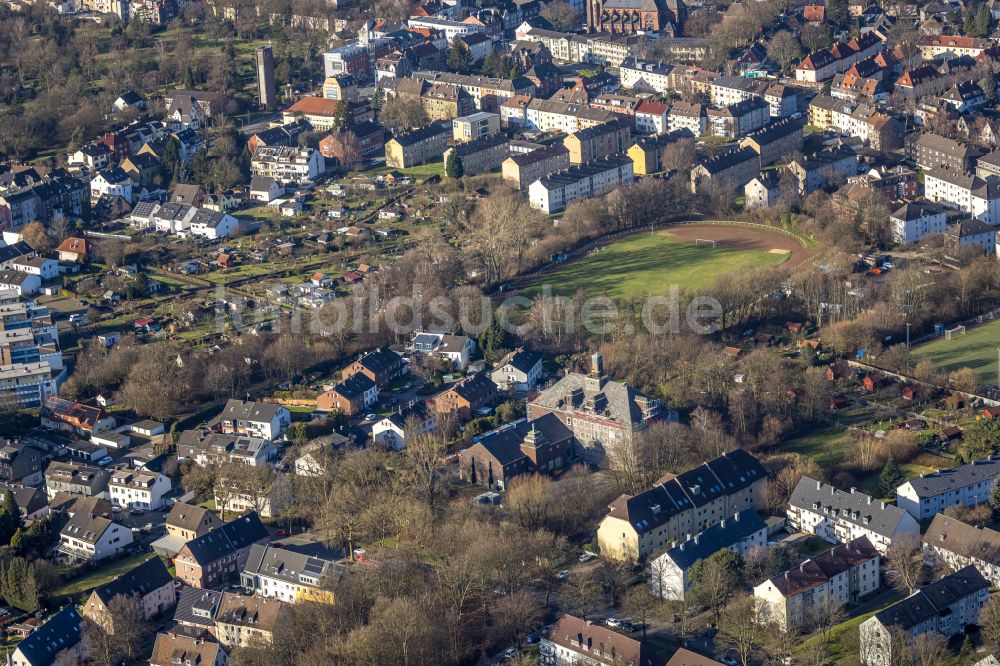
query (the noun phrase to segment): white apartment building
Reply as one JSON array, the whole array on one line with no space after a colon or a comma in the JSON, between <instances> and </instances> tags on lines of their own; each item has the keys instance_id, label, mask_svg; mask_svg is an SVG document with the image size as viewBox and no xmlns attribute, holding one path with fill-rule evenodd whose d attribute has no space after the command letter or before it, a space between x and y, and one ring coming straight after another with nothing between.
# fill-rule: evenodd
<instances>
[{"instance_id":1,"label":"white apartment building","mask_svg":"<svg viewBox=\"0 0 1000 666\"><path fill-rule=\"evenodd\" d=\"M787 513L787 521L791 529L813 534L831 543L846 543L863 536L868 538L880 554L885 554L894 540L905 537L919 539L920 533L919 525L912 515L900 508L875 499L852 488L848 492L804 476L793 491Z\"/></svg>"},{"instance_id":2,"label":"white apartment building","mask_svg":"<svg viewBox=\"0 0 1000 666\"><path fill-rule=\"evenodd\" d=\"M336 553L324 547L318 540L306 534L292 537L270 544L253 544L240 577L242 587L256 595L289 603L308 601L333 603L334 598L331 590L341 575L341 569L336 562Z\"/></svg>"},{"instance_id":3,"label":"white apartment building","mask_svg":"<svg viewBox=\"0 0 1000 666\"><path fill-rule=\"evenodd\" d=\"M485 26L475 23L467 23L436 17L412 17L406 22L411 29L428 29L442 32L449 44L458 36L468 35L483 31Z\"/></svg>"},{"instance_id":4,"label":"white apartment building","mask_svg":"<svg viewBox=\"0 0 1000 666\"><path fill-rule=\"evenodd\" d=\"M282 436L291 423L291 417L288 409L277 404L256 402L245 402L235 399L231 399L226 404L216 422L218 431L224 434L238 434L272 441Z\"/></svg>"},{"instance_id":5,"label":"white apartment building","mask_svg":"<svg viewBox=\"0 0 1000 666\"><path fill-rule=\"evenodd\" d=\"M571 167L564 171L555 173L535 181L528 187L529 205L548 214L564 210L570 203L592 197L601 196L613 190L634 182L633 161L627 157L613 155L584 164Z\"/></svg>"},{"instance_id":6,"label":"white apartment building","mask_svg":"<svg viewBox=\"0 0 1000 666\"><path fill-rule=\"evenodd\" d=\"M636 130L641 133L656 134L665 134L668 130L670 105L660 102L643 102L636 108L635 120Z\"/></svg>"},{"instance_id":7,"label":"white apartment building","mask_svg":"<svg viewBox=\"0 0 1000 666\"><path fill-rule=\"evenodd\" d=\"M15 404L24 407L40 407L48 397L58 395L58 381L59 375L55 373L47 361L25 363L14 363L0 366L0 398L7 404Z\"/></svg>"},{"instance_id":8,"label":"white apartment building","mask_svg":"<svg viewBox=\"0 0 1000 666\"><path fill-rule=\"evenodd\" d=\"M720 550L728 549L745 556L752 548L765 548L767 541L767 525L753 509L747 509L721 521L681 543L676 543L650 562L650 586L654 595L667 600L683 600L690 589L691 585L688 575L694 564Z\"/></svg>"},{"instance_id":9,"label":"white apartment building","mask_svg":"<svg viewBox=\"0 0 1000 666\"><path fill-rule=\"evenodd\" d=\"M943 208L931 202L920 201L906 203L891 214L890 219L893 235L893 241L896 243L911 244L919 242L925 235L944 233L946 226L946 217Z\"/></svg>"},{"instance_id":10,"label":"white apartment building","mask_svg":"<svg viewBox=\"0 0 1000 666\"><path fill-rule=\"evenodd\" d=\"M541 131L559 131L569 134L616 119L616 114L608 110L593 108L586 105L534 98L528 104L525 115L527 124L529 128Z\"/></svg>"},{"instance_id":11,"label":"white apartment building","mask_svg":"<svg viewBox=\"0 0 1000 666\"><path fill-rule=\"evenodd\" d=\"M166 503L165 495L171 490L172 485L170 479L162 474L148 470L119 469L113 472L111 479L108 484L108 490L113 504L127 509L154 510L162 508Z\"/></svg>"},{"instance_id":12,"label":"white apartment building","mask_svg":"<svg viewBox=\"0 0 1000 666\"><path fill-rule=\"evenodd\" d=\"M943 514L936 514L923 538L923 550L926 562L932 566L944 565L955 571L970 565L975 566L979 573L989 580L993 587L1000 586L1000 560L997 556L1000 551L1000 533L990 528L974 526Z\"/></svg>"},{"instance_id":13,"label":"white apartment building","mask_svg":"<svg viewBox=\"0 0 1000 666\"><path fill-rule=\"evenodd\" d=\"M667 64L645 61L632 57L628 57L623 60L619 68L619 76L621 87L639 92L651 92L663 94L672 91L672 73L675 66Z\"/></svg>"},{"instance_id":14,"label":"white apartment building","mask_svg":"<svg viewBox=\"0 0 1000 666\"><path fill-rule=\"evenodd\" d=\"M251 173L255 176L269 177L284 184L291 183L308 183L313 181L325 171L325 161L322 155L316 149L282 146L258 146L251 160Z\"/></svg>"},{"instance_id":15,"label":"white apartment building","mask_svg":"<svg viewBox=\"0 0 1000 666\"><path fill-rule=\"evenodd\" d=\"M950 507L957 506L974 506L987 501L995 480L1000 471L1000 456L991 456L990 458L974 461L965 465L928 474L924 474L903 484L896 489L897 505L918 520L928 519Z\"/></svg>"},{"instance_id":16,"label":"white apartment building","mask_svg":"<svg viewBox=\"0 0 1000 666\"><path fill-rule=\"evenodd\" d=\"M1000 225L1000 181L986 181L974 175L941 168L933 168L925 174L925 198L930 201L944 204L971 214L980 220L994 226Z\"/></svg>"},{"instance_id":17,"label":"white apartment building","mask_svg":"<svg viewBox=\"0 0 1000 666\"><path fill-rule=\"evenodd\" d=\"M97 561L112 556L133 543L132 529L106 518L92 515L86 512L78 511L69 520L60 532L60 540L59 551L85 561Z\"/></svg>"},{"instance_id":18,"label":"white apartment building","mask_svg":"<svg viewBox=\"0 0 1000 666\"><path fill-rule=\"evenodd\" d=\"M768 603L772 619L783 632L794 632L809 627L812 622L834 608L855 603L880 588L879 553L867 538L863 536L808 559L798 566L761 583L754 588L754 596Z\"/></svg>"}]
</instances>

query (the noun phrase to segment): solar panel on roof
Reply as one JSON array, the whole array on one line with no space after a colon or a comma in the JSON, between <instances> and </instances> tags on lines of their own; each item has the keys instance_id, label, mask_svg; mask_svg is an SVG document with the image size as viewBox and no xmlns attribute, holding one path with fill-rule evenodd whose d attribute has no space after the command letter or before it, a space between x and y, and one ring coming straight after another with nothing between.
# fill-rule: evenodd
<instances>
[{"instance_id":1,"label":"solar panel on roof","mask_svg":"<svg viewBox=\"0 0 1000 666\"><path fill-rule=\"evenodd\" d=\"M318 576L322 574L324 563L323 561L312 557L308 557L305 564L302 572Z\"/></svg>"}]
</instances>

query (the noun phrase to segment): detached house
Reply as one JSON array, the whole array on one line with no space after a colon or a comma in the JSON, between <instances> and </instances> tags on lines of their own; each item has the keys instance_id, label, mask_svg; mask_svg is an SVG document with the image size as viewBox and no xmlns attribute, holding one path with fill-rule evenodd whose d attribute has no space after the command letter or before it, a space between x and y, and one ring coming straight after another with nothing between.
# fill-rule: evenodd
<instances>
[{"instance_id":1,"label":"detached house","mask_svg":"<svg viewBox=\"0 0 1000 666\"><path fill-rule=\"evenodd\" d=\"M184 544L174 559L176 577L188 586L202 588L214 587L235 577L243 570L251 547L256 543L265 543L271 538L256 512L251 512L217 528Z\"/></svg>"},{"instance_id":2,"label":"detached house","mask_svg":"<svg viewBox=\"0 0 1000 666\"><path fill-rule=\"evenodd\" d=\"M246 564L241 574L241 586L256 595L289 603L308 601L333 604L334 600L333 589L344 572L344 566L337 563L339 553L327 547L315 536L308 534L301 534L267 544L254 544L251 548Z\"/></svg>"},{"instance_id":3,"label":"detached house","mask_svg":"<svg viewBox=\"0 0 1000 666\"><path fill-rule=\"evenodd\" d=\"M133 539L131 528L114 522L110 519L87 512L78 510L72 516L60 532L59 552L83 561L98 561L115 555L132 544Z\"/></svg>"},{"instance_id":4,"label":"detached house","mask_svg":"<svg viewBox=\"0 0 1000 666\"><path fill-rule=\"evenodd\" d=\"M216 634L221 644L228 647L249 647L269 644L286 605L276 599L257 596L247 596L226 591L222 593L222 597L214 619Z\"/></svg>"},{"instance_id":5,"label":"detached house","mask_svg":"<svg viewBox=\"0 0 1000 666\"><path fill-rule=\"evenodd\" d=\"M349 416L355 416L367 409L378 400L378 386L366 375L358 373L338 383L331 389L318 396L316 403L318 411L336 411Z\"/></svg>"},{"instance_id":6,"label":"detached house","mask_svg":"<svg viewBox=\"0 0 1000 666\"><path fill-rule=\"evenodd\" d=\"M502 389L520 392L527 392L534 388L541 376L542 370L542 359L540 354L523 348L519 348L502 358L491 373L491 378L496 385Z\"/></svg>"},{"instance_id":7,"label":"detached house","mask_svg":"<svg viewBox=\"0 0 1000 666\"><path fill-rule=\"evenodd\" d=\"M223 646L217 642L201 637L192 637L178 630L157 633L152 654L149 661L149 666L177 666L177 663L194 666L228 666L229 662L228 656Z\"/></svg>"},{"instance_id":8,"label":"detached house","mask_svg":"<svg viewBox=\"0 0 1000 666\"><path fill-rule=\"evenodd\" d=\"M406 447L406 438L413 435L436 432L436 411L429 408L428 403L424 401L418 401L410 406L388 415L373 424L372 429L372 440L392 450L401 451Z\"/></svg>"},{"instance_id":9,"label":"detached house","mask_svg":"<svg viewBox=\"0 0 1000 666\"><path fill-rule=\"evenodd\" d=\"M82 619L76 609L75 605L71 603L52 615L42 624L19 643L9 658L11 666L52 666L58 653L65 651L72 657L81 658L83 650L80 642L82 631Z\"/></svg>"},{"instance_id":10,"label":"detached house","mask_svg":"<svg viewBox=\"0 0 1000 666\"><path fill-rule=\"evenodd\" d=\"M166 502L166 495L170 492L172 485L170 478L160 473L145 469L135 470L126 468L115 470L112 474L108 487L111 500L115 506L131 509L148 510L154 510L162 508Z\"/></svg>"},{"instance_id":11,"label":"detached house","mask_svg":"<svg viewBox=\"0 0 1000 666\"><path fill-rule=\"evenodd\" d=\"M375 383L380 390L394 380L407 374L409 370L407 362L401 356L387 347L380 347L375 350L365 354L356 361L341 371L341 378L345 380L357 374L363 374Z\"/></svg>"},{"instance_id":12,"label":"detached house","mask_svg":"<svg viewBox=\"0 0 1000 666\"><path fill-rule=\"evenodd\" d=\"M155 541L151 544L155 552L163 556L171 559L177 555L184 544L207 533L223 524L216 514L204 507L189 504L182 502L176 502L172 506L165 523L166 535Z\"/></svg>"}]
</instances>

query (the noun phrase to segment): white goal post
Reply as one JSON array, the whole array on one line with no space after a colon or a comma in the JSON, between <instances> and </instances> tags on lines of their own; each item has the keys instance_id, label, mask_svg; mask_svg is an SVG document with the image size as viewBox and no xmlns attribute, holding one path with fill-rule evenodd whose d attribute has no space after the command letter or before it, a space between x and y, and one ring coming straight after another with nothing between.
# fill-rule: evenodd
<instances>
[{"instance_id":1,"label":"white goal post","mask_svg":"<svg viewBox=\"0 0 1000 666\"><path fill-rule=\"evenodd\" d=\"M951 340L953 336L966 334L966 328L963 324L956 327L945 331L945 335L946 339Z\"/></svg>"},{"instance_id":2,"label":"white goal post","mask_svg":"<svg viewBox=\"0 0 1000 666\"><path fill-rule=\"evenodd\" d=\"M717 247L717 241L709 239L703 239L697 238L699 239L695 239L695 246L706 246Z\"/></svg>"}]
</instances>

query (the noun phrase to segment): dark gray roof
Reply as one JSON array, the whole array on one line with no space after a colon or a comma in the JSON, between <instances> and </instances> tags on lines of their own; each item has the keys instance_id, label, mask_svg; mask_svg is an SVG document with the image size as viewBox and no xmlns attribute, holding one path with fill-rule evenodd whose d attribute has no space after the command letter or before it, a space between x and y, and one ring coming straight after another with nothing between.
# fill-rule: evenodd
<instances>
[{"instance_id":1,"label":"dark gray roof","mask_svg":"<svg viewBox=\"0 0 1000 666\"><path fill-rule=\"evenodd\" d=\"M1000 456L991 456L990 458L976 461L957 467L936 472L931 474L923 474L902 485L909 485L919 498L932 497L978 483L988 481L992 482L1000 473Z\"/></svg>"},{"instance_id":2,"label":"dark gray roof","mask_svg":"<svg viewBox=\"0 0 1000 666\"><path fill-rule=\"evenodd\" d=\"M230 399L226 404L219 418L222 419L234 419L264 422L270 422L277 414L280 406L272 403L254 402L246 402L236 399Z\"/></svg>"},{"instance_id":3,"label":"dark gray roof","mask_svg":"<svg viewBox=\"0 0 1000 666\"><path fill-rule=\"evenodd\" d=\"M671 547L665 554L682 570L687 570L697 561L708 557L718 551L732 546L767 528L766 524L753 509L747 509L710 527L684 542Z\"/></svg>"},{"instance_id":4,"label":"dark gray roof","mask_svg":"<svg viewBox=\"0 0 1000 666\"><path fill-rule=\"evenodd\" d=\"M749 147L745 147L728 151L717 156L704 161L701 165L708 173L713 174L719 173L736 165L745 162L753 160L760 160L759 155Z\"/></svg>"},{"instance_id":5,"label":"dark gray roof","mask_svg":"<svg viewBox=\"0 0 1000 666\"><path fill-rule=\"evenodd\" d=\"M510 353L498 364L502 367L509 364L516 369L524 373L530 372L541 360L541 356L537 353L523 348L520 348Z\"/></svg>"},{"instance_id":6,"label":"dark gray roof","mask_svg":"<svg viewBox=\"0 0 1000 666\"><path fill-rule=\"evenodd\" d=\"M48 666L52 664L57 654L63 650L73 647L80 641L81 633L81 618L74 606L71 604L64 607L49 618L18 645L17 649L32 666Z\"/></svg>"},{"instance_id":7,"label":"dark gray roof","mask_svg":"<svg viewBox=\"0 0 1000 666\"><path fill-rule=\"evenodd\" d=\"M215 561L224 556L268 537L268 533L256 512L250 512L203 535L187 543L186 547L197 562L202 565Z\"/></svg>"},{"instance_id":8,"label":"dark gray roof","mask_svg":"<svg viewBox=\"0 0 1000 666\"><path fill-rule=\"evenodd\" d=\"M508 465L524 457L525 453L521 449L521 444L533 439L536 445L548 444L565 441L573 437L572 431L554 414L550 412L534 420L524 420L511 427L507 427L485 434L478 439L478 443L503 465Z\"/></svg>"},{"instance_id":9,"label":"dark gray roof","mask_svg":"<svg viewBox=\"0 0 1000 666\"><path fill-rule=\"evenodd\" d=\"M336 562L340 553L325 547L316 539L301 535L268 544L256 544L252 546L244 569L245 573L284 580L298 585L318 586L322 583L331 582L344 573L344 567Z\"/></svg>"},{"instance_id":10,"label":"dark gray roof","mask_svg":"<svg viewBox=\"0 0 1000 666\"><path fill-rule=\"evenodd\" d=\"M188 587L183 587L180 591L173 618L175 622L186 624L193 624L205 627L211 627L215 625L214 618L222 597L222 592Z\"/></svg>"},{"instance_id":11,"label":"dark gray roof","mask_svg":"<svg viewBox=\"0 0 1000 666\"><path fill-rule=\"evenodd\" d=\"M933 215L945 213L943 207L933 202L925 201L914 201L906 203L892 213L891 218L906 221L910 221Z\"/></svg>"},{"instance_id":12,"label":"dark gray roof","mask_svg":"<svg viewBox=\"0 0 1000 666\"><path fill-rule=\"evenodd\" d=\"M107 605L112 598L118 595L130 596L137 595L144 596L162 587L171 583L172 578L162 560L158 557L153 557L109 583L95 589L94 593Z\"/></svg>"},{"instance_id":13,"label":"dark gray roof","mask_svg":"<svg viewBox=\"0 0 1000 666\"><path fill-rule=\"evenodd\" d=\"M943 514L936 514L923 538L924 543L929 547L942 549L962 556L992 563L1000 562L1000 532L988 528L971 525Z\"/></svg>"},{"instance_id":14,"label":"dark gray roof","mask_svg":"<svg viewBox=\"0 0 1000 666\"><path fill-rule=\"evenodd\" d=\"M949 607L964 598L989 588L989 584L974 566L970 565L919 590L908 597L874 615L882 625L888 627L897 626L906 630L914 627L938 615L945 615Z\"/></svg>"},{"instance_id":15,"label":"dark gray roof","mask_svg":"<svg viewBox=\"0 0 1000 666\"><path fill-rule=\"evenodd\" d=\"M433 123L425 127L415 130L411 132L394 136L392 140L404 147L416 144L424 140L443 134L450 133L450 130L446 129L443 125L437 123Z\"/></svg>"},{"instance_id":16,"label":"dark gray roof","mask_svg":"<svg viewBox=\"0 0 1000 666\"><path fill-rule=\"evenodd\" d=\"M890 537L895 533L900 523L909 516L906 511L894 505L877 500L852 488L850 492L840 490L831 485L803 476L794 490L789 502L792 507L823 514L861 526L881 536Z\"/></svg>"}]
</instances>

